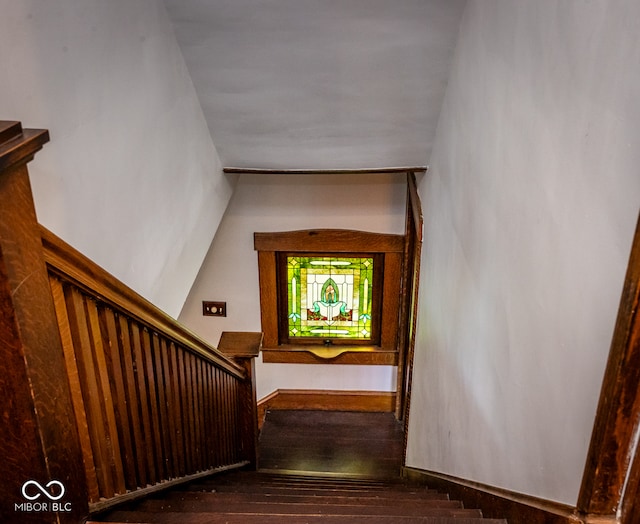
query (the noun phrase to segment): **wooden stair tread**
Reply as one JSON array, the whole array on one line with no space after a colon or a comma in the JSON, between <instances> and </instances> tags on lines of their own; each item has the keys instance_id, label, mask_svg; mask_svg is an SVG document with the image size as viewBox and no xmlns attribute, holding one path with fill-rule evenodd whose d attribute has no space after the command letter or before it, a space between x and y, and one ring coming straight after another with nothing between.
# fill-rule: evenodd
<instances>
[{"instance_id":1,"label":"wooden stair tread","mask_svg":"<svg viewBox=\"0 0 640 524\"><path fill-rule=\"evenodd\" d=\"M360 492L364 491L377 492L383 491L406 492L434 492L434 490L430 490L413 485L405 484L395 484L391 485L363 483L337 483L329 481L324 482L286 481L258 482L254 481L243 482L239 481L233 482L198 482L183 488L183 490L191 491L212 489L213 490L217 488L231 490L236 488L273 489L289 489L327 491L349 491Z\"/></svg>"},{"instance_id":2,"label":"wooden stair tread","mask_svg":"<svg viewBox=\"0 0 640 524\"><path fill-rule=\"evenodd\" d=\"M203 490L220 488L231 489L235 487L245 488L250 487L268 486L270 488L289 488L303 490L321 489L347 491L351 490L358 491L386 491L390 490L412 492L437 492L420 485L411 484L400 478L388 479L378 479L355 477L337 477L266 473L261 472L236 472L218 477L214 477L185 485L182 489L191 490Z\"/></svg>"},{"instance_id":3,"label":"wooden stair tread","mask_svg":"<svg viewBox=\"0 0 640 524\"><path fill-rule=\"evenodd\" d=\"M278 493L268 492L251 492L251 500L255 502L260 501L272 502L276 501L292 503L310 501L320 504L338 502L347 503L359 503L363 504L373 502L382 503L392 505L398 505L423 501L428 503L455 502L450 500L447 494L435 493L375 493L339 494L291 493L287 491L279 491ZM182 500L186 501L205 500L209 498L216 498L227 501L242 500L247 500L247 493L219 491L214 493L208 492L176 492L158 496L158 500L175 501Z\"/></svg>"},{"instance_id":4,"label":"wooden stair tread","mask_svg":"<svg viewBox=\"0 0 640 524\"><path fill-rule=\"evenodd\" d=\"M303 485L320 486L339 486L343 487L356 486L360 488L365 487L387 489L391 486L402 486L407 484L405 483L363 478L345 478L345 479L326 477L299 477L283 475L284 476L266 476L260 479L261 473L254 475L239 476L233 479L224 479L216 480L215 478L205 482L216 484L225 484L229 485L238 484L246 484L257 485L262 484L275 485L279 485L283 484L288 485L294 484L299 486Z\"/></svg>"},{"instance_id":5,"label":"wooden stair tread","mask_svg":"<svg viewBox=\"0 0 640 524\"><path fill-rule=\"evenodd\" d=\"M226 486L220 486L214 489L216 493L234 493L239 494L270 493L274 495L288 495L307 496L311 495L337 497L351 497L356 496L373 498L377 493L379 497L386 493L382 490L370 490L366 489L358 490L356 489L323 491L312 488L299 488L279 487L268 489L260 489L250 486L245 487L239 486L230 487ZM408 495L410 499L412 495L422 495L426 498L447 498L447 494L439 494L431 492L427 492L421 493L408 490L405 492L395 492L396 499ZM212 489L202 489L194 492L207 493L211 493ZM394 496L392 495L387 495L386 499Z\"/></svg>"},{"instance_id":6,"label":"wooden stair tread","mask_svg":"<svg viewBox=\"0 0 640 524\"><path fill-rule=\"evenodd\" d=\"M506 524L503 519L486 519L475 517L426 516L422 517L408 516L373 516L351 515L304 515L302 521L300 515L258 515L213 513L195 513L181 514L178 521L175 514L169 513L154 513L126 512L115 512L107 522L115 523L144 524L174 524L178 522L182 524L312 524L320 523L325 524ZM86 524L99 524L94 521L90 521Z\"/></svg>"},{"instance_id":7,"label":"wooden stair tread","mask_svg":"<svg viewBox=\"0 0 640 524\"><path fill-rule=\"evenodd\" d=\"M305 460L308 468L319 474L327 473L330 471L340 474L349 475L351 472L351 467L342 461L333 462L317 456L307 455ZM362 478L387 478L392 474L399 475L400 471L395 471L395 461L378 460L375 465L371 463ZM281 470L285 471L290 470L290 461L281 460L274 458L273 459L260 461L262 465L271 470Z\"/></svg>"},{"instance_id":8,"label":"wooden stair tread","mask_svg":"<svg viewBox=\"0 0 640 524\"><path fill-rule=\"evenodd\" d=\"M414 501L409 504L397 505L387 504L383 501L362 503L339 501L330 502L300 501L293 502L275 501L256 501L252 500L234 501L225 500L215 496L196 500L146 500L134 508L144 512L214 512L252 514L292 514L305 515L309 514L358 515L437 516L481 516L481 511L472 509L464 509L458 501Z\"/></svg>"}]
</instances>

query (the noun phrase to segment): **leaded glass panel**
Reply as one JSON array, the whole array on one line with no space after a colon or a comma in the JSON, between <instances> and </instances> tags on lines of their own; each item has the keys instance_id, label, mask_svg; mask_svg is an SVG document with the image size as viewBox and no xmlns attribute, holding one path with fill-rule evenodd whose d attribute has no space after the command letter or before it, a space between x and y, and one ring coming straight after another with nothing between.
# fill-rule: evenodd
<instances>
[{"instance_id":1,"label":"leaded glass panel","mask_svg":"<svg viewBox=\"0 0 640 524\"><path fill-rule=\"evenodd\" d=\"M371 336L371 319L373 292L373 258L319 256L321 257L295 256L287 256L287 275L288 329L289 337L345 338L355 340L369 340Z\"/></svg>"}]
</instances>

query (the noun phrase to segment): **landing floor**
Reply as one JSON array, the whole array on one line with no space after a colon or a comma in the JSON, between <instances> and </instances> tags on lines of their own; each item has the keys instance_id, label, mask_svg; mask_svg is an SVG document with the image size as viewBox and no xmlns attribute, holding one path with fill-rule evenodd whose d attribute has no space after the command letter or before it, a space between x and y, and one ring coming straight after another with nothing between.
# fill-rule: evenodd
<instances>
[{"instance_id":1,"label":"landing floor","mask_svg":"<svg viewBox=\"0 0 640 524\"><path fill-rule=\"evenodd\" d=\"M284 472L291 471L331 475L347 475L371 477L399 477L402 462L403 430L392 413L373 413L318 411L283 411L268 411L261 433L259 443L259 469Z\"/></svg>"}]
</instances>

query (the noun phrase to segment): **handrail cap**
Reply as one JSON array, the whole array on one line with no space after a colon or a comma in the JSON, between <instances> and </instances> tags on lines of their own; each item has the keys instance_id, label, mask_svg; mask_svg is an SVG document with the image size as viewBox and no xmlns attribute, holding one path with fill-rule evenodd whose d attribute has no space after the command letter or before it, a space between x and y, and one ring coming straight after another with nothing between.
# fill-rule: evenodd
<instances>
[{"instance_id":1,"label":"handrail cap","mask_svg":"<svg viewBox=\"0 0 640 524\"><path fill-rule=\"evenodd\" d=\"M229 332L225 331L221 335L217 348L222 353L229 357L257 357L262 346L263 332Z\"/></svg>"},{"instance_id":2,"label":"handrail cap","mask_svg":"<svg viewBox=\"0 0 640 524\"><path fill-rule=\"evenodd\" d=\"M35 153L41 149L43 145L49 141L49 134L48 130L36 129L23 129L21 123L17 121L8 121L0 120L0 173L17 165L28 162L32 159Z\"/></svg>"}]
</instances>

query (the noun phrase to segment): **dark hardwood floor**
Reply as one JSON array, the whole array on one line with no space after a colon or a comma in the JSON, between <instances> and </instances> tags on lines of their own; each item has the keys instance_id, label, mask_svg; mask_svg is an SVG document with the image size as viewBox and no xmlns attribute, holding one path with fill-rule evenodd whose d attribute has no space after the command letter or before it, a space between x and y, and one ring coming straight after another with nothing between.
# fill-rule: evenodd
<instances>
[{"instance_id":1,"label":"dark hardwood floor","mask_svg":"<svg viewBox=\"0 0 640 524\"><path fill-rule=\"evenodd\" d=\"M259 466L261 470L315 474L378 478L391 478L399 476L402 462L403 430L392 413L375 413L320 411L276 411L267 412L259 442Z\"/></svg>"}]
</instances>

